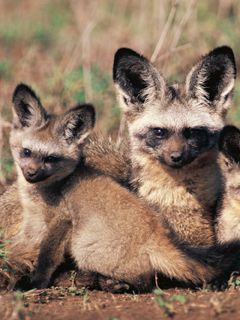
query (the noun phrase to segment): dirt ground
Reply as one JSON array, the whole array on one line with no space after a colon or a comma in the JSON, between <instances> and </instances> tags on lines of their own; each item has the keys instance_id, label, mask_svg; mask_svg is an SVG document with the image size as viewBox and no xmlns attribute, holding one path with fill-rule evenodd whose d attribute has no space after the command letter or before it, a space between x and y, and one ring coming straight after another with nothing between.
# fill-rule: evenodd
<instances>
[{"instance_id":1,"label":"dirt ground","mask_svg":"<svg viewBox=\"0 0 240 320\"><path fill-rule=\"evenodd\" d=\"M24 294L19 292L11 293L0 293L0 319L5 320L49 320L62 319L66 320L78 319L85 320L102 319L106 320L159 319L174 319L178 320L187 319L201 320L212 319L240 319L240 293L238 289L229 289L223 292L209 292L206 290L193 291L186 289L170 289L163 292L158 289L155 293L143 294L115 294L98 291L88 291L83 289L65 288L60 287L43 290L37 290L29 291Z\"/></svg>"}]
</instances>

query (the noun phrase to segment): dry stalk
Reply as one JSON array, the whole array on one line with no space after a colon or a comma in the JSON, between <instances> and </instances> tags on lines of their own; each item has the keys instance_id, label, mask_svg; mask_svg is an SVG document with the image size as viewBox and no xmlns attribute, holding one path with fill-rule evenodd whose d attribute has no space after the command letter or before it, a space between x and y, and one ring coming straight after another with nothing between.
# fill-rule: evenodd
<instances>
[{"instance_id":1,"label":"dry stalk","mask_svg":"<svg viewBox=\"0 0 240 320\"><path fill-rule=\"evenodd\" d=\"M157 60L159 62L169 58L172 54L180 51L183 51L190 48L192 45L190 43L186 43L186 44L173 48L172 48L167 52L159 56Z\"/></svg>"},{"instance_id":2,"label":"dry stalk","mask_svg":"<svg viewBox=\"0 0 240 320\"><path fill-rule=\"evenodd\" d=\"M93 97L93 94L91 80L91 75L90 56L90 36L92 31L95 26L95 24L92 20L85 29L83 33L82 40L82 49L83 69L83 81L86 101L92 101Z\"/></svg>"},{"instance_id":3,"label":"dry stalk","mask_svg":"<svg viewBox=\"0 0 240 320\"><path fill-rule=\"evenodd\" d=\"M176 28L176 32L175 32L171 46L171 50L176 48L182 33L182 31L190 17L192 13L195 6L196 6L197 0L191 0L188 5L186 12L182 18L179 24Z\"/></svg>"},{"instance_id":4,"label":"dry stalk","mask_svg":"<svg viewBox=\"0 0 240 320\"><path fill-rule=\"evenodd\" d=\"M78 5L81 3L74 1L70 1L71 8L73 13L75 17L76 24L79 32L79 39L73 49L72 55L65 68L63 73L65 74L73 70L76 65L78 65L80 55L82 59L83 69L83 83L85 95L85 101L92 101L93 97L92 87L91 82L90 57L90 41L91 33L96 25L96 20L95 18L97 10L97 1L92 10L92 18L86 26L82 32L80 22L80 18L78 14L81 9ZM81 51L81 55L78 53Z\"/></svg>"},{"instance_id":5,"label":"dry stalk","mask_svg":"<svg viewBox=\"0 0 240 320\"><path fill-rule=\"evenodd\" d=\"M155 61L159 54L161 50L167 35L170 28L173 22L177 9L177 5L175 1L172 6L166 22L164 26L163 30L160 36L156 46L150 60L151 62L155 62Z\"/></svg>"}]
</instances>

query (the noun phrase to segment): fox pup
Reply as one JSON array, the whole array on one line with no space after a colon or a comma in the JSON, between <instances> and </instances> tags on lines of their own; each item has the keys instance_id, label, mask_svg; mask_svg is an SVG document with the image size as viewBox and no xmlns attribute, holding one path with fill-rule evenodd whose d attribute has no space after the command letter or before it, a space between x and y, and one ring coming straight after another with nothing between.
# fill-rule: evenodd
<instances>
[{"instance_id":1,"label":"fox pup","mask_svg":"<svg viewBox=\"0 0 240 320\"><path fill-rule=\"evenodd\" d=\"M216 241L215 236L213 218L216 202L222 191L222 175L217 161L218 153L218 141L219 133L223 126L234 86L236 75L236 67L233 52L229 47L224 46L215 49L205 56L195 65L187 76L185 83L169 85L156 68L143 56L130 49L124 48L119 49L115 55L113 69L113 77L121 106L127 120L129 132L133 177L132 182L139 196L147 201L150 206L156 210L161 222L183 242L193 245L212 245Z\"/></svg>"},{"instance_id":2,"label":"fox pup","mask_svg":"<svg viewBox=\"0 0 240 320\"><path fill-rule=\"evenodd\" d=\"M224 128L221 133L219 143L219 147L223 154L220 158L221 164L223 169L225 180L225 190L222 198L218 207L217 228L217 235L219 243L227 243L236 240L240 240L240 170L239 166L240 162L240 131L238 128L229 125Z\"/></svg>"},{"instance_id":3,"label":"fox pup","mask_svg":"<svg viewBox=\"0 0 240 320\"><path fill-rule=\"evenodd\" d=\"M158 221L153 213L140 199L109 177L102 175L94 169L84 164L84 142L92 130L95 119L95 112L91 105L78 106L61 115L49 115L34 92L25 85L18 85L14 93L13 124L10 140L11 147L18 173L18 190L20 202L23 210L23 222L20 230L13 239L11 254L13 258L37 257L41 246L37 270L42 271L40 279L35 276L35 282L42 286L46 286L54 270L63 259L66 252L70 252L80 269L95 272L134 284L141 276L150 275L158 271L169 277L197 283L212 279L218 271L210 265L213 257L208 254L198 257L199 251L185 247L178 246Z\"/></svg>"}]
</instances>

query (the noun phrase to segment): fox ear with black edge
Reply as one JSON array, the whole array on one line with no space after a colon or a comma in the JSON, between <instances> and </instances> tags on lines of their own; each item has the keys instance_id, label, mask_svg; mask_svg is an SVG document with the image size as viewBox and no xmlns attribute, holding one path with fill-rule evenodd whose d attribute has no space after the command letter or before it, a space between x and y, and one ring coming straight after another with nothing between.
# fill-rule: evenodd
<instances>
[{"instance_id":1,"label":"fox ear with black edge","mask_svg":"<svg viewBox=\"0 0 240 320\"><path fill-rule=\"evenodd\" d=\"M191 98L198 100L199 103L207 106L222 115L225 115L226 112L232 97L236 76L236 65L233 51L230 47L226 46L216 48L202 58L192 69L188 75L186 81L186 91Z\"/></svg>"},{"instance_id":2,"label":"fox ear with black edge","mask_svg":"<svg viewBox=\"0 0 240 320\"><path fill-rule=\"evenodd\" d=\"M12 99L13 105L13 124L15 128L21 128L37 126L38 127L42 126L48 117L46 110L43 107L40 100L32 89L28 85L24 84L20 84L15 88Z\"/></svg>"},{"instance_id":3,"label":"fox ear with black edge","mask_svg":"<svg viewBox=\"0 0 240 320\"><path fill-rule=\"evenodd\" d=\"M144 108L144 104L148 101L152 101L156 98L162 98L165 91L166 83L164 79L151 63L144 57L131 49L125 48L121 48L115 53L113 68L113 79L119 96L120 104L124 111L128 112L135 108L138 112Z\"/></svg>"},{"instance_id":4,"label":"fox ear with black edge","mask_svg":"<svg viewBox=\"0 0 240 320\"><path fill-rule=\"evenodd\" d=\"M82 104L75 107L71 109L63 115L58 128L58 133L62 134L67 143L70 144L74 142L80 145L91 132L95 124L95 111L94 107L90 104Z\"/></svg>"},{"instance_id":5,"label":"fox ear with black edge","mask_svg":"<svg viewBox=\"0 0 240 320\"><path fill-rule=\"evenodd\" d=\"M240 131L237 127L230 125L224 127L220 134L219 144L219 148L222 153L229 159L237 163L240 163Z\"/></svg>"}]
</instances>

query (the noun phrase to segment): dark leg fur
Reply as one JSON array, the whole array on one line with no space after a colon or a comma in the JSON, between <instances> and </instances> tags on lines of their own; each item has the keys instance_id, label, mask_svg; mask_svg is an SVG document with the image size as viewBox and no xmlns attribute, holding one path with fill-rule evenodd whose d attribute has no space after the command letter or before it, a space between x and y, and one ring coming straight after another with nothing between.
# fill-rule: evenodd
<instances>
[{"instance_id":1,"label":"dark leg fur","mask_svg":"<svg viewBox=\"0 0 240 320\"><path fill-rule=\"evenodd\" d=\"M59 265L64 261L64 257L67 243L69 238L72 226L71 221L65 220L61 220L56 223L52 223L51 227L49 229L48 235L46 236L41 245L39 256L38 258L36 270L33 276L31 284L35 288L46 288L49 284L52 275Z\"/></svg>"}]
</instances>

